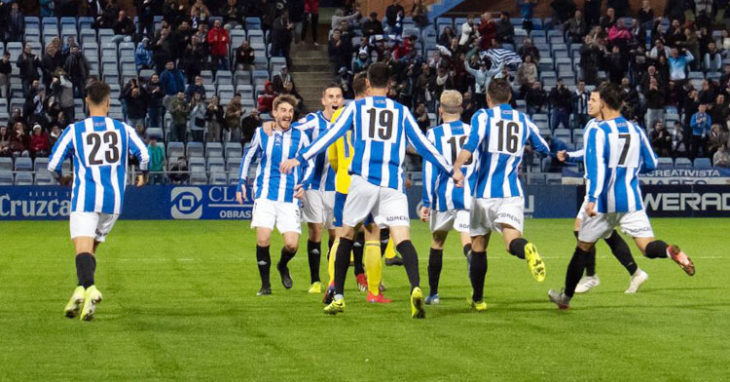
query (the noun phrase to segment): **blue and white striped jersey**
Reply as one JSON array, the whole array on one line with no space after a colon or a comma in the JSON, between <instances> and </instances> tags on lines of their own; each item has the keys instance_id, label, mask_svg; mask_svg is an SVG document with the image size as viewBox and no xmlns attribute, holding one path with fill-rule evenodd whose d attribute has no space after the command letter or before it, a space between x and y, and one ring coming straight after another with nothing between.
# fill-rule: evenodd
<instances>
[{"instance_id":1,"label":"blue and white striped jersey","mask_svg":"<svg viewBox=\"0 0 730 382\"><path fill-rule=\"evenodd\" d=\"M287 174L281 174L280 165L285 160L295 158L298 151L309 144L309 140L306 134L300 129L290 128L285 131L275 129L270 136L265 133L262 127L258 127L253 138L243 156L239 171L239 179L238 190L242 189L246 183L250 167L257 156L260 156L260 162L256 171L256 180L254 184L254 199L265 199L284 202L298 203L294 196L294 189L296 185L305 183L311 176L311 163L305 163L303 169L299 168Z\"/></svg>"},{"instance_id":2,"label":"blue and white striped jersey","mask_svg":"<svg viewBox=\"0 0 730 382\"><path fill-rule=\"evenodd\" d=\"M585 149L584 151L585 144L584 140L584 146L579 149L570 152L566 152L568 158L565 160L568 162L583 162L585 157ZM586 133L590 128L598 126L596 125L601 122L595 118L593 118L587 122L584 129L584 138Z\"/></svg>"},{"instance_id":3,"label":"blue and white striped jersey","mask_svg":"<svg viewBox=\"0 0 730 382\"><path fill-rule=\"evenodd\" d=\"M354 153L349 169L349 173L361 176L374 185L403 191L405 180L403 169L406 147L409 142L426 160L433 162L441 170L450 174L454 169L426 138L409 110L399 103L382 96L372 96L350 102L336 121L327 131L301 152L298 158L300 162L309 160L326 149L349 130L353 129L352 142Z\"/></svg>"},{"instance_id":4,"label":"blue and white striped jersey","mask_svg":"<svg viewBox=\"0 0 730 382\"><path fill-rule=\"evenodd\" d=\"M521 162L524 148L528 140L536 151L549 155L549 148L544 139L540 136L538 127L523 113L512 109L508 104L503 104L496 107L477 111L472 118L470 136L463 148L473 153L475 162L476 189L472 191L476 198L499 198L518 197L523 195L522 187L518 178L518 169Z\"/></svg>"},{"instance_id":5,"label":"blue and white striped jersey","mask_svg":"<svg viewBox=\"0 0 730 382\"><path fill-rule=\"evenodd\" d=\"M658 161L642 128L641 128L621 117L600 122L584 132L585 162L588 200L597 204L596 210L601 213L622 212L630 212L644 210L638 177L639 172L650 171L656 168Z\"/></svg>"},{"instance_id":6,"label":"blue and white striped jersey","mask_svg":"<svg viewBox=\"0 0 730 382\"><path fill-rule=\"evenodd\" d=\"M423 206L440 211L459 209L470 209L471 203L471 193L474 178L472 176L473 160L466 164L461 170L467 178L462 188L455 187L454 182L450 175L437 169L431 162L423 161ZM455 121L434 127L427 132L427 138L446 159L452 165L469 136L470 126L460 121Z\"/></svg>"},{"instance_id":7,"label":"blue and white striped jersey","mask_svg":"<svg viewBox=\"0 0 730 382\"><path fill-rule=\"evenodd\" d=\"M328 160L326 151L317 155L314 159L314 165L311 183L309 185L313 190L335 191L335 183L336 173L331 167ZM292 127L301 129L306 133L311 143L318 137L326 132L329 122L324 116L321 110L309 114L292 125Z\"/></svg>"},{"instance_id":8,"label":"blue and white striped jersey","mask_svg":"<svg viewBox=\"0 0 730 382\"><path fill-rule=\"evenodd\" d=\"M61 175L63 161L69 156L73 156L74 175L71 206L71 212L92 212L112 214L120 214L122 210L126 179L129 151L138 159L140 169L146 172L149 160L148 150L133 128L125 123L106 117L94 116L70 125L65 129L54 146L48 164L48 170Z\"/></svg>"}]
</instances>

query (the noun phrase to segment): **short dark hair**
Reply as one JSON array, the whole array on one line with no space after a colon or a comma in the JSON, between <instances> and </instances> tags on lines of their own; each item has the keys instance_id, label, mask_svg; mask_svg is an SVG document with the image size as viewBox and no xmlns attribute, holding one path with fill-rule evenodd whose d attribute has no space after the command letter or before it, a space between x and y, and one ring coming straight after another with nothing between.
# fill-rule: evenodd
<instances>
[{"instance_id":1,"label":"short dark hair","mask_svg":"<svg viewBox=\"0 0 730 382\"><path fill-rule=\"evenodd\" d=\"M389 76L389 69L386 63L376 62L369 66L367 74L367 78L370 83L371 87L378 88L386 88L388 84Z\"/></svg>"},{"instance_id":2,"label":"short dark hair","mask_svg":"<svg viewBox=\"0 0 730 382\"><path fill-rule=\"evenodd\" d=\"M493 78L489 84L487 91L490 98L493 102L502 103L506 103L510 100L512 91L511 87L508 81L502 78Z\"/></svg>"},{"instance_id":3,"label":"short dark hair","mask_svg":"<svg viewBox=\"0 0 730 382\"><path fill-rule=\"evenodd\" d=\"M92 81L86 88L86 92L88 100L91 104L100 105L104 103L110 95L111 91L110 86L106 83L102 81Z\"/></svg>"},{"instance_id":4,"label":"short dark hair","mask_svg":"<svg viewBox=\"0 0 730 382\"><path fill-rule=\"evenodd\" d=\"M323 90L323 96L328 89L334 88L338 89L342 91L342 89L341 85L335 82L330 82Z\"/></svg>"},{"instance_id":5,"label":"short dark hair","mask_svg":"<svg viewBox=\"0 0 730 382\"><path fill-rule=\"evenodd\" d=\"M615 110L619 110L621 106L622 99L621 92L618 85L605 81L599 85L598 90L601 99L610 109Z\"/></svg>"},{"instance_id":6,"label":"short dark hair","mask_svg":"<svg viewBox=\"0 0 730 382\"><path fill-rule=\"evenodd\" d=\"M355 75L353 79L352 87L354 92L356 96L360 95L364 95L367 89L366 78L367 76L365 72L360 72Z\"/></svg>"}]
</instances>

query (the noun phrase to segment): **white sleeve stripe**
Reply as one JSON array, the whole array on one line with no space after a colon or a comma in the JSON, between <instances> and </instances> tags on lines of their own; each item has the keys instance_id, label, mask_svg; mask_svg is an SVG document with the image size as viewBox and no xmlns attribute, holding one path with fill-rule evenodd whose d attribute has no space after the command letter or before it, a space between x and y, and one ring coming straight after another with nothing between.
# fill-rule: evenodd
<instances>
[{"instance_id":1,"label":"white sleeve stripe","mask_svg":"<svg viewBox=\"0 0 730 382\"><path fill-rule=\"evenodd\" d=\"M65 154L73 138L74 131L72 126L69 126L66 131L62 139L58 145L57 148L47 166L49 170L56 172L61 169Z\"/></svg>"},{"instance_id":2,"label":"white sleeve stripe","mask_svg":"<svg viewBox=\"0 0 730 382\"><path fill-rule=\"evenodd\" d=\"M147 171L149 163L149 153L143 141L139 137L134 129L130 126L126 124L123 124L127 132L132 144L136 149L139 154L139 168L143 171Z\"/></svg>"},{"instance_id":3,"label":"white sleeve stripe","mask_svg":"<svg viewBox=\"0 0 730 382\"><path fill-rule=\"evenodd\" d=\"M261 130L257 129L246 153L242 160L241 166L239 172L239 178L242 180L246 180L252 160L256 155L260 146L260 136Z\"/></svg>"},{"instance_id":4,"label":"white sleeve stripe","mask_svg":"<svg viewBox=\"0 0 730 382\"><path fill-rule=\"evenodd\" d=\"M346 124L352 116L354 112L355 102L349 104L338 118L334 126L330 127L324 135L320 136L306 148L300 154L303 159L307 161L323 150L328 147L340 136L347 130L345 127L350 128Z\"/></svg>"}]
</instances>

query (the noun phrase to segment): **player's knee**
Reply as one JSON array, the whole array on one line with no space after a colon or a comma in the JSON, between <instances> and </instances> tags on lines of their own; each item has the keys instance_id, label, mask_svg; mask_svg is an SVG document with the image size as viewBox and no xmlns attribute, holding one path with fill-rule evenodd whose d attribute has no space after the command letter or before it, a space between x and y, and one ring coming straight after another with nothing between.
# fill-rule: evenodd
<instances>
[{"instance_id":1,"label":"player's knee","mask_svg":"<svg viewBox=\"0 0 730 382\"><path fill-rule=\"evenodd\" d=\"M270 238L268 237L258 237L257 240L257 246L262 247L266 247L270 246Z\"/></svg>"},{"instance_id":2,"label":"player's knee","mask_svg":"<svg viewBox=\"0 0 730 382\"><path fill-rule=\"evenodd\" d=\"M285 239L284 246L284 248L287 252L292 253L296 252L298 249L298 240L294 239Z\"/></svg>"}]
</instances>

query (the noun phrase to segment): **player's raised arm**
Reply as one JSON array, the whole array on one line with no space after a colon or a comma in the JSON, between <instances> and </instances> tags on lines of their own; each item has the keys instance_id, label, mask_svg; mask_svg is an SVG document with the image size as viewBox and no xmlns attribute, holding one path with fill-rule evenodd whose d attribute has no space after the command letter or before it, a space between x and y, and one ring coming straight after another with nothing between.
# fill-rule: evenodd
<instances>
[{"instance_id":1,"label":"player's raised arm","mask_svg":"<svg viewBox=\"0 0 730 382\"><path fill-rule=\"evenodd\" d=\"M604 151L606 137L604 132L598 128L593 128L588 134L588 140L585 144L585 161L586 177L588 181L588 186L587 191L588 201L595 203L603 192L606 166L605 164Z\"/></svg>"},{"instance_id":2,"label":"player's raised arm","mask_svg":"<svg viewBox=\"0 0 730 382\"><path fill-rule=\"evenodd\" d=\"M406 135L409 141L421 156L435 165L441 170L451 175L453 173L454 169L443 156L439 153L435 147L423 134L413 116L408 109L403 108L404 120L404 124Z\"/></svg>"},{"instance_id":3,"label":"player's raised arm","mask_svg":"<svg viewBox=\"0 0 730 382\"><path fill-rule=\"evenodd\" d=\"M239 170L239 181L236 192L237 201L242 204L246 198L246 184L247 178L251 164L261 150L261 139L260 135L263 134L262 128L260 126L256 131L252 140L249 146L244 153Z\"/></svg>"},{"instance_id":4,"label":"player's raised arm","mask_svg":"<svg viewBox=\"0 0 730 382\"><path fill-rule=\"evenodd\" d=\"M73 146L73 133L74 129L72 124L64 130L53 147L52 152L47 167L47 169L53 173L59 179L62 175L62 168L63 162L69 155Z\"/></svg>"},{"instance_id":5,"label":"player's raised arm","mask_svg":"<svg viewBox=\"0 0 730 382\"><path fill-rule=\"evenodd\" d=\"M641 166L640 173L644 173L654 171L658 166L658 160L656 155L652 148L650 143L643 129L638 128L636 129L639 133L641 138L641 143L640 156Z\"/></svg>"}]
</instances>

